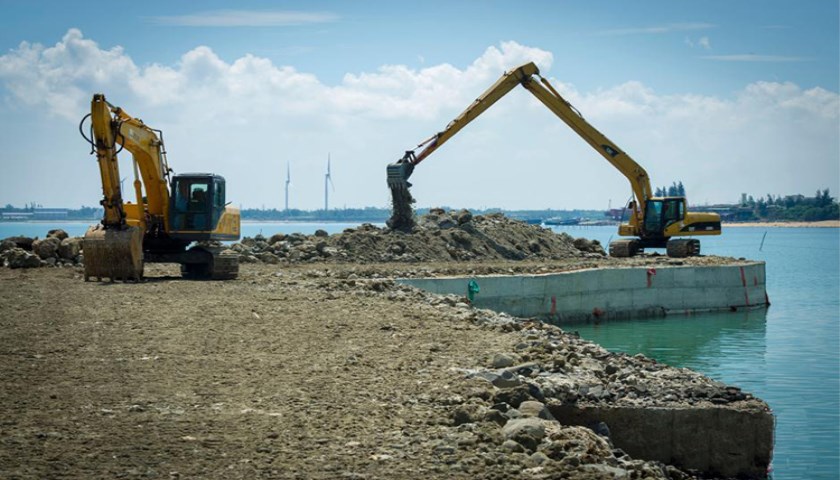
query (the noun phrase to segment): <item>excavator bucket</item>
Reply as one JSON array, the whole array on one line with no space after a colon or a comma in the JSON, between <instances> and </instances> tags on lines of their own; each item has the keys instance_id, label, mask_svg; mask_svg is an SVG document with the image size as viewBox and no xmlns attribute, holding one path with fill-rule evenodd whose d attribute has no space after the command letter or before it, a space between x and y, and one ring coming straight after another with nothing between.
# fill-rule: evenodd
<instances>
[{"instance_id":1,"label":"excavator bucket","mask_svg":"<svg viewBox=\"0 0 840 480\"><path fill-rule=\"evenodd\" d=\"M408 179L413 170L413 166L410 163L398 162L387 165L387 181L388 185L392 190L397 188L408 189L410 186Z\"/></svg>"},{"instance_id":2,"label":"excavator bucket","mask_svg":"<svg viewBox=\"0 0 840 480\"><path fill-rule=\"evenodd\" d=\"M415 202L408 188L412 185L407 180L413 170L413 165L409 163L398 162L387 165L387 182L391 192L392 202L392 215L386 224L390 229L410 232L414 226L414 213L412 205Z\"/></svg>"},{"instance_id":3,"label":"excavator bucket","mask_svg":"<svg viewBox=\"0 0 840 480\"><path fill-rule=\"evenodd\" d=\"M141 229L137 227L126 227L122 229L106 228L100 224L88 229L82 242L85 269L84 274L85 281L95 276L99 281L106 277L112 281L118 280L125 281L131 280L138 281L142 278L143 272L142 239Z\"/></svg>"}]
</instances>

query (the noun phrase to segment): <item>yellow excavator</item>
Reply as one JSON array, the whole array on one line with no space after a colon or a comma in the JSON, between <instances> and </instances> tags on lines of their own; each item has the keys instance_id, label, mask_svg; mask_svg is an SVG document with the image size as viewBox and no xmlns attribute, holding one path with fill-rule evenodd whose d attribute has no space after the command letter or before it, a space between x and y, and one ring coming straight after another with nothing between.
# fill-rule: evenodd
<instances>
[{"instance_id":1,"label":"yellow excavator","mask_svg":"<svg viewBox=\"0 0 840 480\"><path fill-rule=\"evenodd\" d=\"M654 197L647 172L628 155L584 119L582 115L544 78L540 76L537 66L531 62L507 72L440 132L420 143L416 148L424 148L418 153L410 149L398 161L387 166L387 180L392 196L393 212L387 223L389 227L396 230L411 231L414 225L412 204L414 200L409 191L410 184L408 180L417 165L505 95L519 85L523 86L571 128L630 181L634 199L628 203L629 222L620 224L618 232L620 236L635 237L616 240L609 244L610 256L630 257L642 252L647 248L665 248L670 257L683 257L700 255L700 243L698 239L673 238L683 236L719 235L721 231L720 216L715 213L688 212L685 196Z\"/></svg>"},{"instance_id":2,"label":"yellow excavator","mask_svg":"<svg viewBox=\"0 0 840 480\"><path fill-rule=\"evenodd\" d=\"M91 102L91 112L82 119L79 126L80 133L91 144L91 153L96 155L102 182L104 216L101 222L88 230L83 238L84 278L140 281L143 276L144 262L179 263L183 277L203 279L231 279L238 275L238 255L224 250L219 241L238 240L240 233L240 214L238 209L227 205L225 201L225 179L218 175L203 173L173 175L167 161L162 131L154 129L109 103L103 94L95 94ZM117 155L124 149L132 154L136 203L124 202ZM90 118L89 136L85 134L83 125Z\"/></svg>"}]
</instances>

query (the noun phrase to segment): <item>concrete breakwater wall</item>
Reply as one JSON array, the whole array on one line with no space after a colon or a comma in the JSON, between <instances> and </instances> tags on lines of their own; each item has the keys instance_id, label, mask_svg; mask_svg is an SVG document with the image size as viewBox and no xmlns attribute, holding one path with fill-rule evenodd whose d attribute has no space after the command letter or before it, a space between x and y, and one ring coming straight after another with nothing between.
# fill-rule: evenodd
<instances>
[{"instance_id":1,"label":"concrete breakwater wall","mask_svg":"<svg viewBox=\"0 0 840 480\"><path fill-rule=\"evenodd\" d=\"M745 262L740 264L705 266L668 266L598 269L591 269L540 275L499 275L491 276L399 279L398 281L433 293L469 296L470 282L473 282L472 302L474 306L502 312L521 317L537 317L556 323L602 319L611 319L720 310L732 310L765 306L769 303L765 288L765 264L761 262Z\"/></svg>"},{"instance_id":2,"label":"concrete breakwater wall","mask_svg":"<svg viewBox=\"0 0 840 480\"><path fill-rule=\"evenodd\" d=\"M739 262L727 265L701 266L664 266L582 270L553 274L401 279L397 281L435 293L472 297L472 305L523 317L537 317L554 323L651 315L683 314L692 312L764 307L769 304L765 288L765 264L761 262ZM614 444L635 458L658 461L719 476L746 478L766 478L772 456L775 421L768 409L747 409L707 402L677 405L656 401L644 406L608 401L594 403L562 402L548 405L552 414L561 424L591 427L602 422L609 427ZM674 388L691 388L675 384Z\"/></svg>"},{"instance_id":3,"label":"concrete breakwater wall","mask_svg":"<svg viewBox=\"0 0 840 480\"><path fill-rule=\"evenodd\" d=\"M635 458L660 461L717 476L748 478L766 478L773 451L775 420L769 412L758 410L739 410L720 406L646 407L597 405L552 405L550 409L555 418L563 424L589 426L603 422L609 426L613 443Z\"/></svg>"}]
</instances>

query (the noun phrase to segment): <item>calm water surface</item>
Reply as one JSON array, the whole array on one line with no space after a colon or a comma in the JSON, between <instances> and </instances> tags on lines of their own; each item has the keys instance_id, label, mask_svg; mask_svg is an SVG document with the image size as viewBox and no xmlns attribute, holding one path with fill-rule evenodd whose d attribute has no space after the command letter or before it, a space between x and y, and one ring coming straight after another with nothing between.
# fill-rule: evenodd
<instances>
[{"instance_id":1,"label":"calm water surface","mask_svg":"<svg viewBox=\"0 0 840 480\"><path fill-rule=\"evenodd\" d=\"M708 253L763 260L767 263L767 289L772 305L769 309L740 313L705 314L686 317L672 317L568 326L566 330L577 330L583 338L592 340L611 350L644 354L668 364L693 369L726 383L737 385L768 402L777 418L776 445L773 466L773 479L840 479L840 326L840 230L811 228L728 228L721 237L702 239L703 250ZM612 227L562 228L571 235L600 239L605 244L614 231ZM765 233L763 249L758 251Z\"/></svg>"},{"instance_id":2,"label":"calm water surface","mask_svg":"<svg viewBox=\"0 0 840 480\"><path fill-rule=\"evenodd\" d=\"M317 229L322 229L331 234L340 233L345 229L358 227L360 223L342 223L338 222L330 223L306 222L241 222L242 236L253 237L260 233L267 237L276 233L294 233L313 234ZM89 221L57 222L0 222L0 239L18 235L44 238L49 230L59 228L64 230L71 236L83 236L87 229L99 221L94 220ZM381 227L385 224L374 224Z\"/></svg>"},{"instance_id":3,"label":"calm water surface","mask_svg":"<svg viewBox=\"0 0 840 480\"><path fill-rule=\"evenodd\" d=\"M840 470L840 230L809 228L727 228L722 236L703 238L703 252L766 261L767 289L772 305L769 309L737 313L711 314L575 325L567 328L612 350L644 354L668 364L694 369L720 381L739 386L768 402L777 418L776 445L773 467L775 480L838 479ZM335 234L358 223L311 223L251 222L242 224L243 236L299 232L309 234L320 228ZM16 235L43 236L50 228L61 228L74 236L81 236L92 222L47 222L41 223L0 223L0 238ZM605 246L615 233L615 227L553 227L558 231L600 240Z\"/></svg>"}]
</instances>

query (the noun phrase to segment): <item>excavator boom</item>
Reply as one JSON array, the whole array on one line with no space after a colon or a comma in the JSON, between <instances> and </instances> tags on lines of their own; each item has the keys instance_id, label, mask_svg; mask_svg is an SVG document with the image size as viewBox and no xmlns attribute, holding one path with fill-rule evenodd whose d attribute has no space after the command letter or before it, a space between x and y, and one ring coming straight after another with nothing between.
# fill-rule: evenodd
<instances>
[{"instance_id":1,"label":"excavator boom","mask_svg":"<svg viewBox=\"0 0 840 480\"><path fill-rule=\"evenodd\" d=\"M635 240L619 241L614 251L617 256L631 256L645 247L665 247L672 235L711 235L720 233L720 218L715 214L686 213L686 200L681 197L654 198L649 177L645 169L587 121L547 80L539 75L539 71L534 63L529 62L506 73L457 117L447 125L445 129L419 144L417 148L424 147L418 154L412 149L396 162L387 166L387 182L392 194L393 213L388 222L389 228L410 231L413 227L413 210L411 206L414 200L409 191L410 184L408 180L417 165L497 101L518 85L522 85L629 180L635 199L631 204L631 215L628 224L619 226L619 234L640 237ZM686 243L676 243L668 249L677 256L699 253L699 241L691 240Z\"/></svg>"},{"instance_id":2,"label":"excavator boom","mask_svg":"<svg viewBox=\"0 0 840 480\"><path fill-rule=\"evenodd\" d=\"M119 129L114 127L114 121L111 117L111 106L102 94L95 94L91 102L91 142L97 158L102 184L104 199L100 202L104 209L104 216L101 223L90 228L83 237L83 248L85 259L85 279L92 277L116 280L139 280L143 274L143 258L142 243L146 225L139 222L128 223L126 210L123 202L117 153Z\"/></svg>"}]
</instances>

